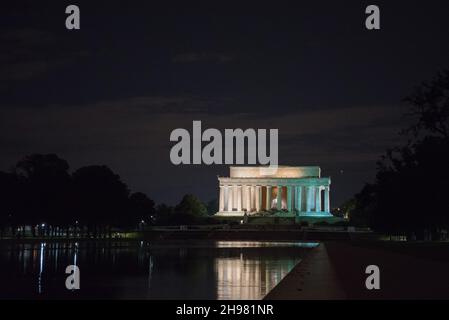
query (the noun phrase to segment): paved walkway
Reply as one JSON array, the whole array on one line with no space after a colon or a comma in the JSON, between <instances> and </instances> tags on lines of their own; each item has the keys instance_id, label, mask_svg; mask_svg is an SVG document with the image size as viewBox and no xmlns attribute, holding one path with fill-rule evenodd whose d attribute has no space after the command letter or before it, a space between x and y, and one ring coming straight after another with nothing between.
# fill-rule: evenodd
<instances>
[{"instance_id":1,"label":"paved walkway","mask_svg":"<svg viewBox=\"0 0 449 320\"><path fill-rule=\"evenodd\" d=\"M321 243L318 247L313 250L296 266L292 270L264 299L269 299L296 300L300 299L305 300L322 300L345 299L346 297L339 280L329 258L325 244Z\"/></svg>"},{"instance_id":2,"label":"paved walkway","mask_svg":"<svg viewBox=\"0 0 449 320\"><path fill-rule=\"evenodd\" d=\"M449 299L449 246L439 248L431 254L426 254L430 249L415 247L407 247L401 252L385 248L384 244L348 242L331 242L323 243L315 249L302 261L267 295L264 299L324 299L328 300L341 299L385 299L390 300L413 299ZM365 272L367 265L377 265L380 270L380 290L368 290L365 286L365 281L368 276Z\"/></svg>"},{"instance_id":3,"label":"paved walkway","mask_svg":"<svg viewBox=\"0 0 449 320\"><path fill-rule=\"evenodd\" d=\"M427 248L412 248L407 254L390 250L379 244L371 244L344 242L330 242L326 244L330 259L349 299L391 299L395 300L408 299L449 299L449 262L432 260L428 257L424 258L416 256ZM365 281L368 276L365 272L366 267L371 264L379 266L380 272L380 290L366 290ZM441 258L448 253L444 249L433 254L434 258Z\"/></svg>"}]
</instances>

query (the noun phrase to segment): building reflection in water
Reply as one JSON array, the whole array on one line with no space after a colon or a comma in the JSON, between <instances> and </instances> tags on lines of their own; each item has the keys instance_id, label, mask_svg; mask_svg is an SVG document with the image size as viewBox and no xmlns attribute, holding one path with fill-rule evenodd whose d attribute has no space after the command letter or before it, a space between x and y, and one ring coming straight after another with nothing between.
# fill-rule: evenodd
<instances>
[{"instance_id":1,"label":"building reflection in water","mask_svg":"<svg viewBox=\"0 0 449 320\"><path fill-rule=\"evenodd\" d=\"M219 257L215 259L215 266L217 294L217 299L223 300L228 299L244 299L251 300L263 298L271 289L281 281L300 260L300 257L295 258L291 256L284 257L262 256L255 254L248 250L241 250L238 256L224 257ZM292 245L287 243L239 242L218 242L217 247L231 248L233 247L248 248L275 247L277 246L282 247ZM317 244L312 244L309 246L314 246ZM304 243L303 246L308 247Z\"/></svg>"},{"instance_id":2,"label":"building reflection in water","mask_svg":"<svg viewBox=\"0 0 449 320\"><path fill-rule=\"evenodd\" d=\"M217 285L217 299L223 300L226 299L240 299L251 300L263 298L280 280L286 276L299 260L293 260L289 259L276 261L275 263L271 260L256 260L253 258L246 258L243 253L237 258L219 258L215 259L215 269Z\"/></svg>"}]
</instances>

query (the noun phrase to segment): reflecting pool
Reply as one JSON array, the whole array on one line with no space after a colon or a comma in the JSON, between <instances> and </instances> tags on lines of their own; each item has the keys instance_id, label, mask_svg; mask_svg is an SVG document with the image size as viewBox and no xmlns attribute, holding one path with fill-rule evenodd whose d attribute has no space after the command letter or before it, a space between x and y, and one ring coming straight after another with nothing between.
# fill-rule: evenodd
<instances>
[{"instance_id":1,"label":"reflecting pool","mask_svg":"<svg viewBox=\"0 0 449 320\"><path fill-rule=\"evenodd\" d=\"M165 241L157 242L135 241L84 241L74 242L0 243L0 281L1 285L0 298L53 299L261 299L300 261L304 254L317 245L316 243L288 242L228 241L185 241L181 242ZM80 271L80 290L71 291L66 289L65 284L66 277L65 270L68 265L77 265Z\"/></svg>"}]
</instances>

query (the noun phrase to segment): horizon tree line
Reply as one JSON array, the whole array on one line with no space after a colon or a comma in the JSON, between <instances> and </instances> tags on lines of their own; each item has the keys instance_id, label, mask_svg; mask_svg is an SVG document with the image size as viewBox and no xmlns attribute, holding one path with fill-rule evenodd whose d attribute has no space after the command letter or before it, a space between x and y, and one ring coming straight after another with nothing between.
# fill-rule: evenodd
<instances>
[{"instance_id":1,"label":"horizon tree line","mask_svg":"<svg viewBox=\"0 0 449 320\"><path fill-rule=\"evenodd\" d=\"M82 167L69 174L69 166L68 162L54 154L32 154L17 162L10 172L0 172L0 237L4 236L7 229L14 237L23 237L27 229L34 236L72 236L100 238L111 237L114 230L138 230L154 224L171 224L194 223L213 213L215 200L206 205L195 196L190 194L185 195L177 206L172 207L165 204L160 204L156 206L155 202L142 192L131 193L128 187L117 174L105 165L93 165Z\"/></svg>"}]
</instances>

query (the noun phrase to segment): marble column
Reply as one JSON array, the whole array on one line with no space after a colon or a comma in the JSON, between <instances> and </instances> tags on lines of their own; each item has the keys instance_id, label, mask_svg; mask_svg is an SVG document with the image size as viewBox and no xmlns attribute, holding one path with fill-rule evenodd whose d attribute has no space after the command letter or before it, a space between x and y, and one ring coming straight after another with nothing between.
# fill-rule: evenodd
<instances>
[{"instance_id":1,"label":"marble column","mask_svg":"<svg viewBox=\"0 0 449 320\"><path fill-rule=\"evenodd\" d=\"M316 212L320 212L322 211L321 206L321 186L317 186L319 187L316 187L316 201L315 210Z\"/></svg>"},{"instance_id":2,"label":"marble column","mask_svg":"<svg viewBox=\"0 0 449 320\"><path fill-rule=\"evenodd\" d=\"M271 191L272 187L270 186L266 186L266 209L268 212L271 208L271 201L272 203L271 195L272 189Z\"/></svg>"},{"instance_id":3,"label":"marble column","mask_svg":"<svg viewBox=\"0 0 449 320\"><path fill-rule=\"evenodd\" d=\"M299 186L294 186L294 209L300 211L299 208L299 198L298 196Z\"/></svg>"},{"instance_id":4,"label":"marble column","mask_svg":"<svg viewBox=\"0 0 449 320\"><path fill-rule=\"evenodd\" d=\"M223 212L224 210L224 186L220 185L219 190L220 188L219 195L219 212Z\"/></svg>"},{"instance_id":5,"label":"marble column","mask_svg":"<svg viewBox=\"0 0 449 320\"><path fill-rule=\"evenodd\" d=\"M245 186L243 185L241 185L240 193L241 201L241 205L242 211L244 211L246 207L245 190Z\"/></svg>"},{"instance_id":6,"label":"marble column","mask_svg":"<svg viewBox=\"0 0 449 320\"><path fill-rule=\"evenodd\" d=\"M240 189L241 203L241 210L244 211L246 207L245 190L245 186L243 185L242 184Z\"/></svg>"},{"instance_id":7,"label":"marble column","mask_svg":"<svg viewBox=\"0 0 449 320\"><path fill-rule=\"evenodd\" d=\"M226 186L223 186L224 190L224 211L228 211L228 205L229 199L228 201L229 195L228 186L224 185Z\"/></svg>"},{"instance_id":8,"label":"marble column","mask_svg":"<svg viewBox=\"0 0 449 320\"><path fill-rule=\"evenodd\" d=\"M230 187L229 185L230 202L230 206L229 211L233 211L235 207L235 194L234 187L232 184Z\"/></svg>"},{"instance_id":9,"label":"marble column","mask_svg":"<svg viewBox=\"0 0 449 320\"><path fill-rule=\"evenodd\" d=\"M242 211L242 186L236 186L237 194L237 205L236 207L238 212Z\"/></svg>"},{"instance_id":10,"label":"marble column","mask_svg":"<svg viewBox=\"0 0 449 320\"><path fill-rule=\"evenodd\" d=\"M251 211L255 211L256 205L256 186L252 185L254 186L251 186Z\"/></svg>"},{"instance_id":11,"label":"marble column","mask_svg":"<svg viewBox=\"0 0 449 320\"><path fill-rule=\"evenodd\" d=\"M291 186L287 186L287 211L290 212L292 211L292 188Z\"/></svg>"},{"instance_id":12,"label":"marble column","mask_svg":"<svg viewBox=\"0 0 449 320\"><path fill-rule=\"evenodd\" d=\"M327 186L323 189L325 190L324 195L324 211L330 213L330 205L329 190L329 186Z\"/></svg>"},{"instance_id":13,"label":"marble column","mask_svg":"<svg viewBox=\"0 0 449 320\"><path fill-rule=\"evenodd\" d=\"M261 190L261 186L256 186L256 204L255 209L256 207L256 212L260 212L261 211L262 197Z\"/></svg>"},{"instance_id":14,"label":"marble column","mask_svg":"<svg viewBox=\"0 0 449 320\"><path fill-rule=\"evenodd\" d=\"M227 202L228 206L227 211L233 211L233 189L232 185L230 185L228 186L227 187L228 200Z\"/></svg>"},{"instance_id":15,"label":"marble column","mask_svg":"<svg viewBox=\"0 0 449 320\"><path fill-rule=\"evenodd\" d=\"M248 213L251 212L251 186L247 185L246 188L247 193L246 197L247 207L247 211Z\"/></svg>"},{"instance_id":16,"label":"marble column","mask_svg":"<svg viewBox=\"0 0 449 320\"><path fill-rule=\"evenodd\" d=\"M282 208L282 186L277 186L277 210L281 210Z\"/></svg>"},{"instance_id":17,"label":"marble column","mask_svg":"<svg viewBox=\"0 0 449 320\"><path fill-rule=\"evenodd\" d=\"M235 184L232 188L233 192L232 196L234 199L233 205L232 208L237 210L238 196L239 195L238 190L236 185Z\"/></svg>"},{"instance_id":18,"label":"marble column","mask_svg":"<svg viewBox=\"0 0 449 320\"><path fill-rule=\"evenodd\" d=\"M302 202L303 192L303 187L301 186L296 186L297 192L296 196L297 198L297 204L296 209L300 212L301 212L303 207L302 206L303 200Z\"/></svg>"},{"instance_id":19,"label":"marble column","mask_svg":"<svg viewBox=\"0 0 449 320\"><path fill-rule=\"evenodd\" d=\"M307 186L306 189L306 211L309 212L312 210L313 200L313 187L309 186Z\"/></svg>"}]
</instances>

